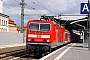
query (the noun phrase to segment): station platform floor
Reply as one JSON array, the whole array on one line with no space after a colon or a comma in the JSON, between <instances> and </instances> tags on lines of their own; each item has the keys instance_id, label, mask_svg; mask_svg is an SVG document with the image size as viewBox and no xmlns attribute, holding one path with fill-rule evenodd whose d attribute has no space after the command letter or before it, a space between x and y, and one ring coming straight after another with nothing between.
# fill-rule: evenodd
<instances>
[{"instance_id":1,"label":"station platform floor","mask_svg":"<svg viewBox=\"0 0 90 60\"><path fill-rule=\"evenodd\" d=\"M6 53L9 52L18 50L25 49L25 43L21 43L23 44L17 44L5 45L0 46L0 54Z\"/></svg>"},{"instance_id":2,"label":"station platform floor","mask_svg":"<svg viewBox=\"0 0 90 60\"><path fill-rule=\"evenodd\" d=\"M0 46L0 49L13 47L24 46L25 46L26 43L21 43L23 44L17 44L5 45Z\"/></svg>"},{"instance_id":3,"label":"station platform floor","mask_svg":"<svg viewBox=\"0 0 90 60\"><path fill-rule=\"evenodd\" d=\"M90 50L87 48L83 48L83 44L81 43L72 43L70 44L69 44L51 53L40 59L38 60L90 60Z\"/></svg>"}]
</instances>

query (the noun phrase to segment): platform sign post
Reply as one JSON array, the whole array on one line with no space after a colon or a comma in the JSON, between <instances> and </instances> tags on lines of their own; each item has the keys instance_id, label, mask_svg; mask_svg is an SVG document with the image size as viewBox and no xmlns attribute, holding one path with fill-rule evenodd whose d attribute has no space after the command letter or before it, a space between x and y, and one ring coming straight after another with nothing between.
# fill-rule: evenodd
<instances>
[{"instance_id":1,"label":"platform sign post","mask_svg":"<svg viewBox=\"0 0 90 60\"><path fill-rule=\"evenodd\" d=\"M88 20L89 20L89 42L88 45L89 45L89 50L90 50L90 14L88 14ZM88 2L90 4L90 0L88 0ZM90 5L89 5L90 6Z\"/></svg>"},{"instance_id":2,"label":"platform sign post","mask_svg":"<svg viewBox=\"0 0 90 60\"><path fill-rule=\"evenodd\" d=\"M90 51L90 0L88 0L88 3L81 3L80 15L81 14L88 14L89 26L89 35L88 46Z\"/></svg>"},{"instance_id":3,"label":"platform sign post","mask_svg":"<svg viewBox=\"0 0 90 60\"><path fill-rule=\"evenodd\" d=\"M89 51L90 49L90 13L89 16L89 45L88 43L89 47Z\"/></svg>"}]
</instances>

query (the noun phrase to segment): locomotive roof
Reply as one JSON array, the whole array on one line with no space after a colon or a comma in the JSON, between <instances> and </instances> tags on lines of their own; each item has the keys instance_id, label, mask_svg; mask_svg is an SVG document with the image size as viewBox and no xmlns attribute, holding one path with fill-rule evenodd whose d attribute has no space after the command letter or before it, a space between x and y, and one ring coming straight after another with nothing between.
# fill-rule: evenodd
<instances>
[{"instance_id":1,"label":"locomotive roof","mask_svg":"<svg viewBox=\"0 0 90 60\"><path fill-rule=\"evenodd\" d=\"M47 23L53 23L58 25L56 22L49 20L50 21L42 20L29 20L28 23L33 22L44 23L42 22ZM60 27L66 30L67 32L68 30L64 28L64 27L59 25Z\"/></svg>"},{"instance_id":2,"label":"locomotive roof","mask_svg":"<svg viewBox=\"0 0 90 60\"><path fill-rule=\"evenodd\" d=\"M50 21L42 20L29 20L28 23L31 22L41 22L42 24L42 22L46 23L50 23L54 21Z\"/></svg>"}]
</instances>

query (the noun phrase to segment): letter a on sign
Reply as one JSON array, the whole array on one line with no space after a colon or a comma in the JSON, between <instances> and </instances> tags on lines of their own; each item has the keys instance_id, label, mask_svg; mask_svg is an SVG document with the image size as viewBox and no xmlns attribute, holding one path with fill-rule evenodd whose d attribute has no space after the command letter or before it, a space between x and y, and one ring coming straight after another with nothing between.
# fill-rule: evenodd
<instances>
[{"instance_id":1,"label":"letter a on sign","mask_svg":"<svg viewBox=\"0 0 90 60\"><path fill-rule=\"evenodd\" d=\"M79 13L84 14L90 14L90 3L81 3L81 12Z\"/></svg>"},{"instance_id":2,"label":"letter a on sign","mask_svg":"<svg viewBox=\"0 0 90 60\"><path fill-rule=\"evenodd\" d=\"M87 4L85 4L82 11L83 12L86 10L88 13L89 11Z\"/></svg>"}]
</instances>

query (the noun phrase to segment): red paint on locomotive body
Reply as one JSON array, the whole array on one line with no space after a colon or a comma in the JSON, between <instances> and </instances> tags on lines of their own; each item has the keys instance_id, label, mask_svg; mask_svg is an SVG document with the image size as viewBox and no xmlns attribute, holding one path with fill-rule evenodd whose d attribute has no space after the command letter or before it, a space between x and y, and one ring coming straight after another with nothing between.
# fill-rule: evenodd
<instances>
[{"instance_id":1,"label":"red paint on locomotive body","mask_svg":"<svg viewBox=\"0 0 90 60\"><path fill-rule=\"evenodd\" d=\"M49 47L46 49L54 48L59 46L68 42L70 42L69 35L70 34L69 31L68 31L64 28L60 26L53 21L49 21L39 20L29 20L27 24L26 40L27 49L29 50L31 49L27 47L31 46L29 47L33 46L32 47L35 45L39 44L40 46L40 44L46 47L45 48L45 50L47 45ZM44 47L43 48L44 50Z\"/></svg>"},{"instance_id":2,"label":"red paint on locomotive body","mask_svg":"<svg viewBox=\"0 0 90 60\"><path fill-rule=\"evenodd\" d=\"M27 25L28 28L27 29L26 41L29 41L30 39L30 42L47 42L51 42L51 37L49 37L53 34L51 33L52 31L51 26L52 22L49 22L37 20L30 20ZM32 29L31 31L30 26L31 22L32 24L36 24L39 25L38 28L36 26L37 29ZM47 29L50 29L48 31L43 29L45 28L44 27ZM48 25L48 28L45 27L45 25ZM36 27L34 26L32 26L32 28ZM43 30L39 29L42 28ZM33 38L33 41L32 40Z\"/></svg>"},{"instance_id":3,"label":"red paint on locomotive body","mask_svg":"<svg viewBox=\"0 0 90 60\"><path fill-rule=\"evenodd\" d=\"M68 38L69 32L62 27L58 25L53 21L47 21L35 20L31 20L29 21L28 22L27 27L27 31L26 40L27 42L31 41L29 42L48 42L52 43L57 42L63 42L67 41L68 43L69 39L69 36ZM35 30L30 30L30 23L39 24L44 24L47 25L48 23L49 27L49 31L40 30L40 26L38 26L38 31L37 29ZM44 25L42 26L45 27ZM34 26L33 27L34 29Z\"/></svg>"}]
</instances>

